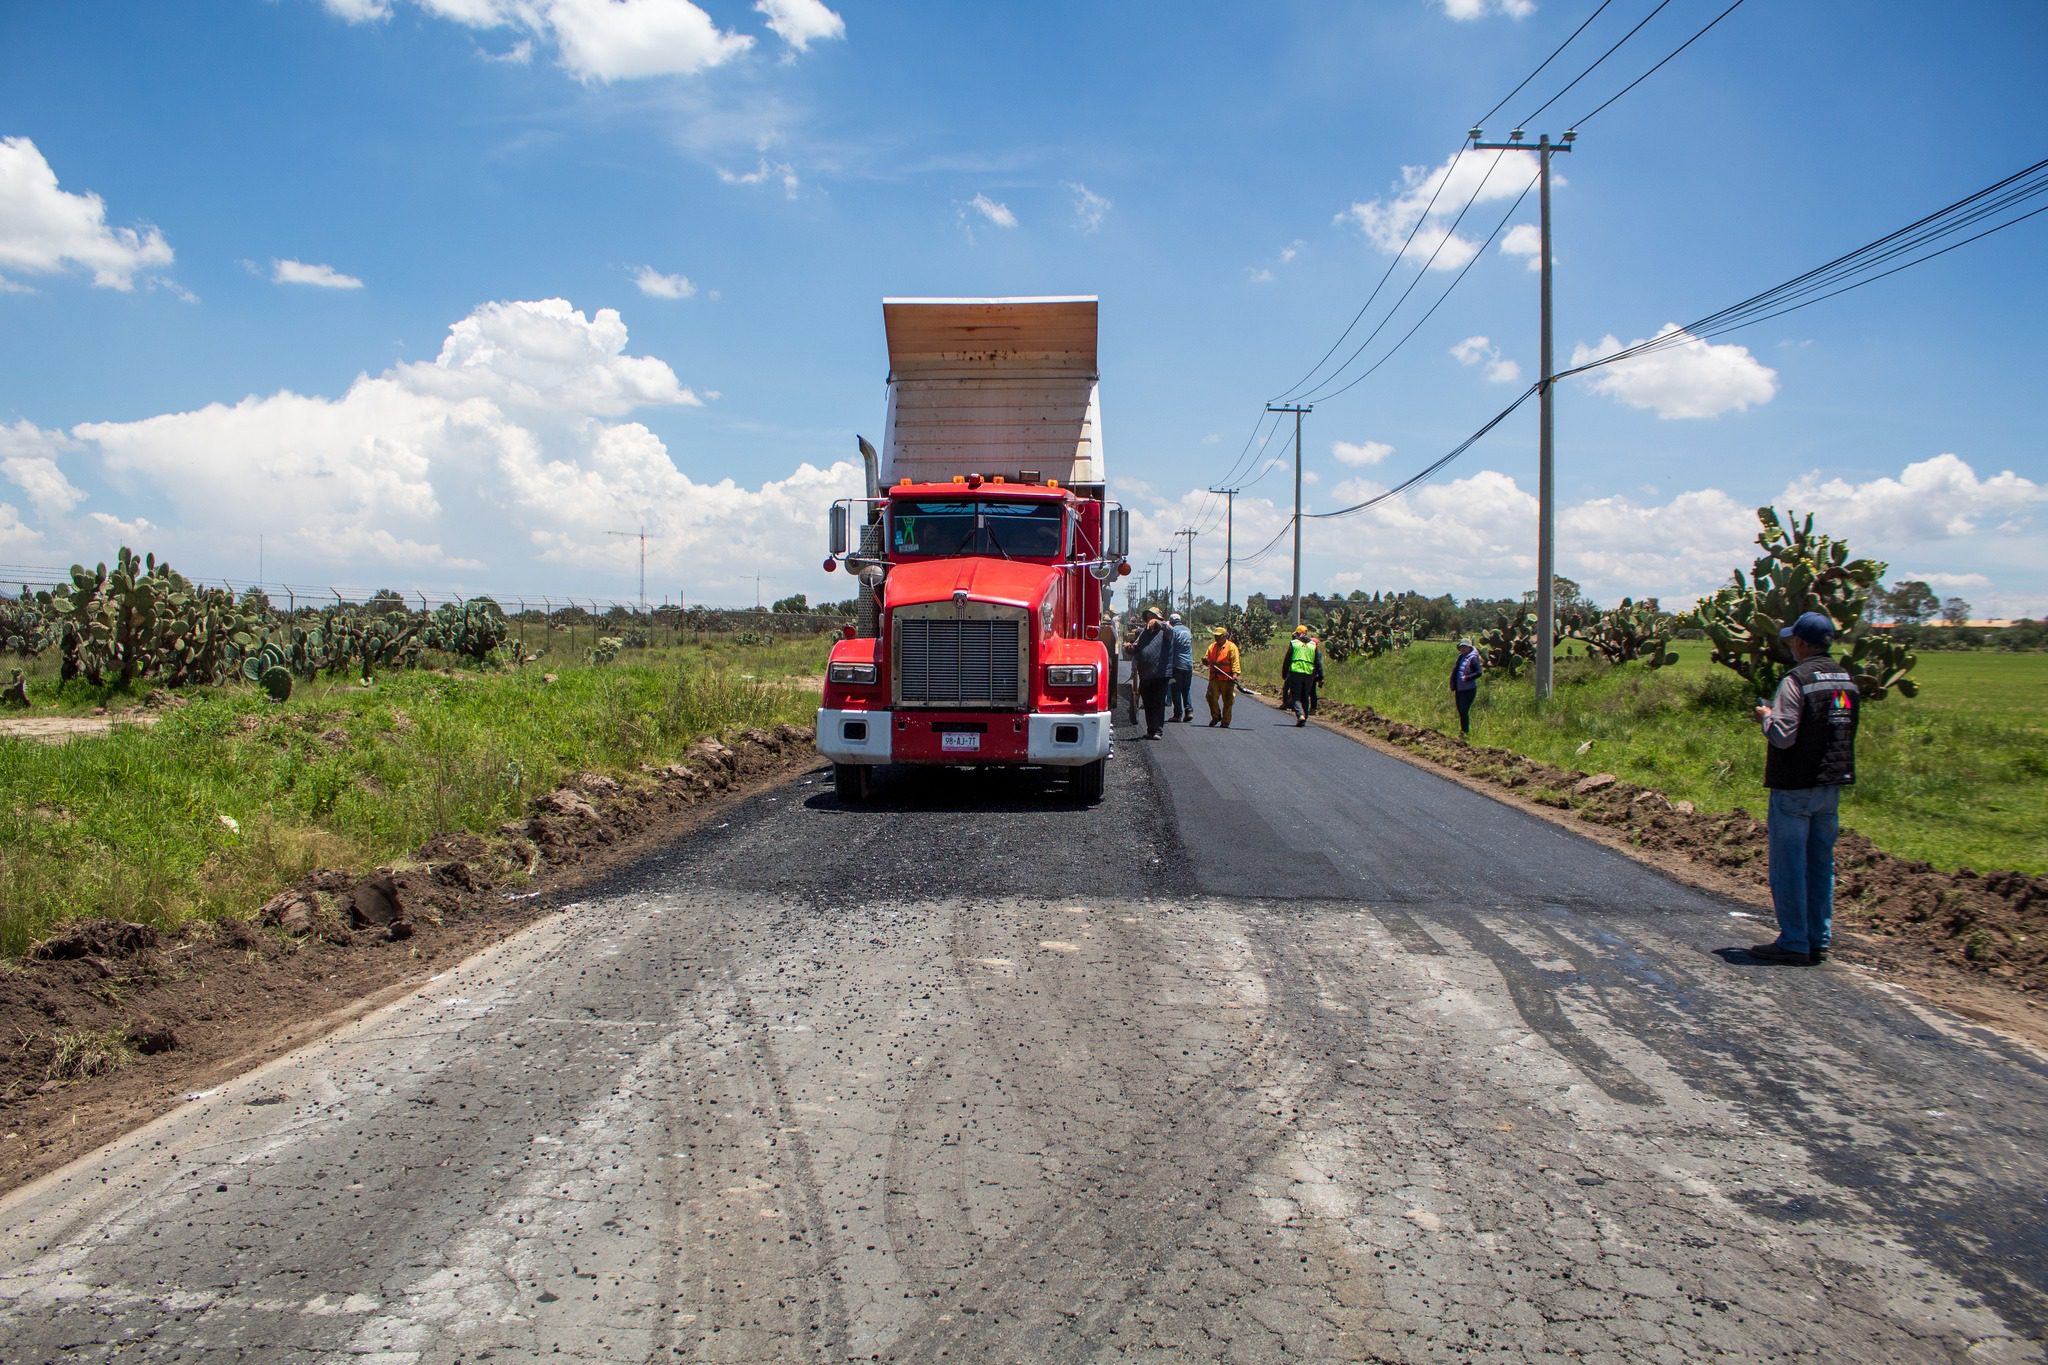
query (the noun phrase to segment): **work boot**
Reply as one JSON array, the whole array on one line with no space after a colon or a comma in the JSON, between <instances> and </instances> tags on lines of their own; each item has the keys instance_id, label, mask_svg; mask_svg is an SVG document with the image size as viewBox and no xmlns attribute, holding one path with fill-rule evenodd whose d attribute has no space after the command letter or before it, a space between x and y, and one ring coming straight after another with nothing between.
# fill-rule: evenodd
<instances>
[{"instance_id":1,"label":"work boot","mask_svg":"<svg viewBox=\"0 0 2048 1365\"><path fill-rule=\"evenodd\" d=\"M1775 943L1752 945L1748 951L1752 957L1767 962L1796 965L1809 965L1814 961L1813 956L1810 952L1792 950L1782 947Z\"/></svg>"}]
</instances>

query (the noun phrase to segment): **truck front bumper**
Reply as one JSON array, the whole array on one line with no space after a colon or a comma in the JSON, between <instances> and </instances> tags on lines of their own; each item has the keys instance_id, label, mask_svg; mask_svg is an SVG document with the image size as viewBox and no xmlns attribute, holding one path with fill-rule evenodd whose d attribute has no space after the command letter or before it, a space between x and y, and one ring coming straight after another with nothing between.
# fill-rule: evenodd
<instances>
[{"instance_id":1,"label":"truck front bumper","mask_svg":"<svg viewBox=\"0 0 2048 1365\"><path fill-rule=\"evenodd\" d=\"M820 709L817 714L816 747L825 758L838 763L877 765L895 763L956 765L1004 764L1065 767L1083 766L1108 756L1113 722L1110 713L1006 713L926 711L904 712Z\"/></svg>"}]
</instances>

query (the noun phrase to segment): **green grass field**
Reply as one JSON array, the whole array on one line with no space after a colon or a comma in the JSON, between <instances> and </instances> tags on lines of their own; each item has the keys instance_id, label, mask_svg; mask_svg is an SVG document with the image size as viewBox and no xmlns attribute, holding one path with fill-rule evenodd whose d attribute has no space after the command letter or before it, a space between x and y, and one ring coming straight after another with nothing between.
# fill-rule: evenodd
<instances>
[{"instance_id":1,"label":"green grass field","mask_svg":"<svg viewBox=\"0 0 2048 1365\"><path fill-rule=\"evenodd\" d=\"M1859 731L1857 783L1843 803L1844 822L1896 855L1925 860L1939 867L2048 873L2048 654L1976 652L1922 654L1914 675L1922 684L1918 698L1891 696L1866 708ZM1680 642L1680 663L1663 669L1612 668L1577 658L1559 658L1552 704L1538 708L1529 680L1486 674L1473 713L1473 742L1510 749L1559 767L1608 772L1694 802L1703 810L1742 808L1761 815L1764 744L1750 711L1757 699L1734 673L1710 663L1703 643ZM1427 641L1392 656L1327 666L1325 696L1370 706L1388 717L1455 733L1456 715L1447 686L1454 646ZM1256 686L1274 686L1279 674L1278 650L1269 647L1248 661L1247 676Z\"/></svg>"},{"instance_id":2,"label":"green grass field","mask_svg":"<svg viewBox=\"0 0 2048 1365\"><path fill-rule=\"evenodd\" d=\"M744 648L722 642L627 654L611 665L569 664L446 674L417 670L385 674L368 689L345 680L300 684L285 704L272 704L251 687L192 689L188 705L163 711L159 723L53 744L0 736L0 954L15 955L63 918L102 913L169 927L193 917L246 913L317 865L366 869L404 856L436 832L490 832L570 774L590 770L631 777L641 764L669 762L695 738L778 722L809 723L828 643L820 638ZM38 713L87 709L105 694L75 687L62 701L32 689Z\"/></svg>"}]
</instances>

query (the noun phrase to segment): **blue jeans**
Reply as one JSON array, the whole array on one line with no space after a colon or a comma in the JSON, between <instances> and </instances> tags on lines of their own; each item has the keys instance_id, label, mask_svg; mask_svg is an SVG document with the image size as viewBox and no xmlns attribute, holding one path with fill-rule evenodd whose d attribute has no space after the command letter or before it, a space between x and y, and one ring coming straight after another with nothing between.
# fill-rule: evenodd
<instances>
[{"instance_id":1,"label":"blue jeans","mask_svg":"<svg viewBox=\"0 0 2048 1365\"><path fill-rule=\"evenodd\" d=\"M1172 675L1170 694L1170 702L1176 718L1185 718L1192 714L1191 688L1193 675L1192 669L1182 669L1176 668Z\"/></svg>"},{"instance_id":2,"label":"blue jeans","mask_svg":"<svg viewBox=\"0 0 2048 1365\"><path fill-rule=\"evenodd\" d=\"M1776 946L1795 952L1823 950L1831 947L1834 874L1834 847L1839 829L1840 786L1829 785L1807 789L1779 789L1770 791L1768 810L1769 879L1779 930Z\"/></svg>"}]
</instances>

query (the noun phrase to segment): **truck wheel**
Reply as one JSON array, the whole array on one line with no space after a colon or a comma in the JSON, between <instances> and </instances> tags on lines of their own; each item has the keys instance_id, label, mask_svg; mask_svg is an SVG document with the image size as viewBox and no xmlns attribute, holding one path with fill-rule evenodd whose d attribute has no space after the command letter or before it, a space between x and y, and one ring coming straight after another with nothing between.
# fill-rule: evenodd
<instances>
[{"instance_id":1,"label":"truck wheel","mask_svg":"<svg viewBox=\"0 0 2048 1365\"><path fill-rule=\"evenodd\" d=\"M1097 760L1074 770L1073 783L1074 798L1085 804L1095 804L1104 797L1106 760Z\"/></svg>"},{"instance_id":2,"label":"truck wheel","mask_svg":"<svg viewBox=\"0 0 2048 1365\"><path fill-rule=\"evenodd\" d=\"M869 795L871 770L867 765L840 763L834 763L834 785L836 798L843 804L857 804L865 801Z\"/></svg>"}]
</instances>

